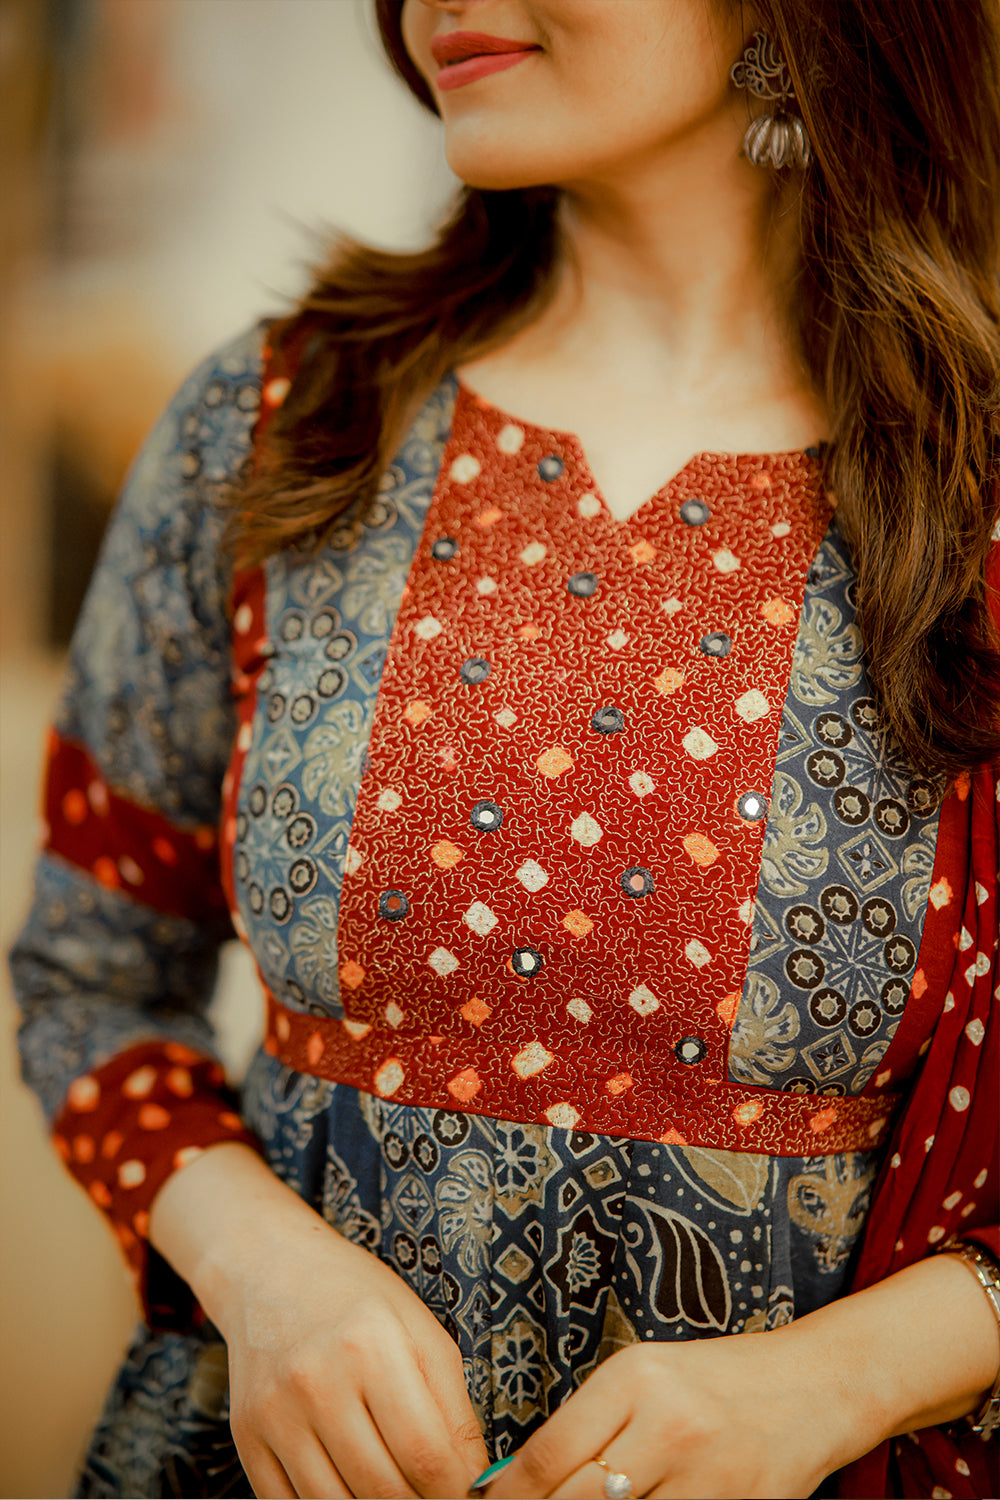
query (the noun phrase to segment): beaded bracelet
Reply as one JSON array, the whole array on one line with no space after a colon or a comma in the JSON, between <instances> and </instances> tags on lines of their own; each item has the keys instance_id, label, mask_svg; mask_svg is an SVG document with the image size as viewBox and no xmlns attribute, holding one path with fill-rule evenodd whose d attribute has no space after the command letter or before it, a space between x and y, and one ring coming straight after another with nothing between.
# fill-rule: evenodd
<instances>
[{"instance_id":1,"label":"beaded bracelet","mask_svg":"<svg viewBox=\"0 0 1000 1500\"><path fill-rule=\"evenodd\" d=\"M943 1250L964 1260L976 1276L987 1297L1000 1326L1000 1268L991 1256L972 1243L946 1245ZM981 1434L985 1442L1000 1425L1000 1369L991 1390L979 1412L969 1418L972 1431Z\"/></svg>"}]
</instances>

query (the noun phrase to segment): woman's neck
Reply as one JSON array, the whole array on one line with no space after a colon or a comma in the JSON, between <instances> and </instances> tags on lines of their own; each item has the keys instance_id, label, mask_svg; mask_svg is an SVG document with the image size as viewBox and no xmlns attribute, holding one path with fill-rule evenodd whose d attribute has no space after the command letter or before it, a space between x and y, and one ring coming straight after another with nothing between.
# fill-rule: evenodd
<instances>
[{"instance_id":1,"label":"woman's neck","mask_svg":"<svg viewBox=\"0 0 1000 1500\"><path fill-rule=\"evenodd\" d=\"M667 174L635 174L632 181L618 177L613 185L582 185L566 190L560 208L565 251L564 273L551 316L581 340L592 335L603 344L618 339L645 346L649 358L685 386L736 361L783 362L791 324L788 302L797 267L798 223L794 206L781 213L770 180L738 158L723 174L693 154Z\"/></svg>"},{"instance_id":2,"label":"woman's neck","mask_svg":"<svg viewBox=\"0 0 1000 1500\"><path fill-rule=\"evenodd\" d=\"M607 499L619 513L629 513L697 451L774 451L807 445L826 435L826 417L797 355L792 291L797 273L798 221L795 203L779 204L770 179L734 154L725 171L718 168L719 152L703 153L694 148L663 169L616 170L614 181L567 185L559 209L564 252L553 299L534 322L506 344L461 368L467 384L496 405L540 426L578 433Z\"/></svg>"}]
</instances>

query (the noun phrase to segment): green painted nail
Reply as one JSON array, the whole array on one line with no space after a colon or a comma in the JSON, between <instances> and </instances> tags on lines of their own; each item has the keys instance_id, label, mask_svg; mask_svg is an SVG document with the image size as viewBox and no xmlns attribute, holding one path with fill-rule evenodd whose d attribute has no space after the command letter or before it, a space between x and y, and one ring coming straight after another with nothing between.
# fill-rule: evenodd
<instances>
[{"instance_id":1,"label":"green painted nail","mask_svg":"<svg viewBox=\"0 0 1000 1500\"><path fill-rule=\"evenodd\" d=\"M497 1476L503 1470L513 1461L516 1455L512 1454L507 1457L499 1460L490 1465L470 1486L470 1494L479 1491L490 1484Z\"/></svg>"}]
</instances>

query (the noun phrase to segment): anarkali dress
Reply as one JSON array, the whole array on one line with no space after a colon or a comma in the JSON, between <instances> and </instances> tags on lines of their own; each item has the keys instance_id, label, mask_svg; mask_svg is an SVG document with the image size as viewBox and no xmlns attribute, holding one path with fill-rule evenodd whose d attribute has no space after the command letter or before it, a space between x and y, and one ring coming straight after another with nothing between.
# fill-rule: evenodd
<instances>
[{"instance_id":1,"label":"anarkali dress","mask_svg":"<svg viewBox=\"0 0 1000 1500\"><path fill-rule=\"evenodd\" d=\"M853 610L854 571L815 452L698 455L625 522L610 515L577 439L502 413L449 374L423 404L371 503L349 509L319 552L280 552L257 569L234 566L224 542L227 492L258 454L296 372L296 350L265 324L218 352L182 387L128 477L82 613L47 760L45 839L31 912L14 951L25 1077L44 1102L57 1150L115 1230L135 1277L145 1314L88 1450L79 1495L250 1495L229 1430L225 1346L185 1285L148 1244L148 1207L165 1178L218 1140L245 1140L339 1232L388 1262L457 1341L491 1457L514 1451L603 1359L629 1344L767 1331L964 1237L996 1252L997 778L983 770L944 790L910 766L881 720ZM986 1495L997 1449L960 1425L889 1442L839 1476L843 1494ZM226 1084L208 1015L220 945L235 935L250 947L266 998L266 1034L239 1088Z\"/></svg>"}]
</instances>

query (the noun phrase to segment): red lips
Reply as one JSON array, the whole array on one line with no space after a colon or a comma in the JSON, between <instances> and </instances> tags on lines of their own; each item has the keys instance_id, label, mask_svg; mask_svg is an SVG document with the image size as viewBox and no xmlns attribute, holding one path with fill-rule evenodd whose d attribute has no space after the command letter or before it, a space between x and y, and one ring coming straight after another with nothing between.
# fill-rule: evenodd
<instances>
[{"instance_id":1,"label":"red lips","mask_svg":"<svg viewBox=\"0 0 1000 1500\"><path fill-rule=\"evenodd\" d=\"M516 53L539 50L535 44L471 31L457 31L433 38L430 43L430 52L435 62L441 67L455 64L475 57Z\"/></svg>"}]
</instances>

